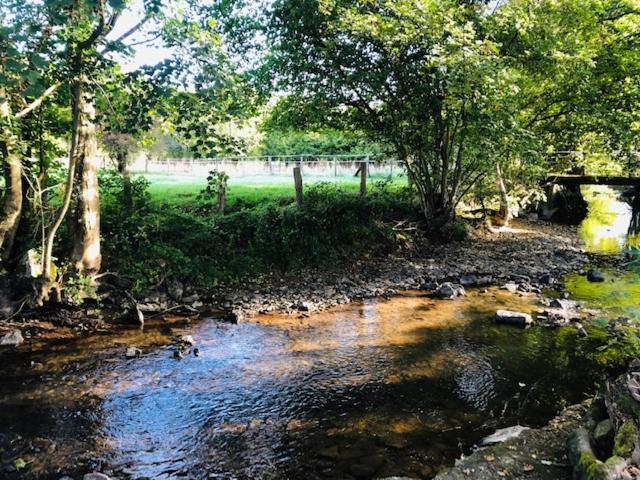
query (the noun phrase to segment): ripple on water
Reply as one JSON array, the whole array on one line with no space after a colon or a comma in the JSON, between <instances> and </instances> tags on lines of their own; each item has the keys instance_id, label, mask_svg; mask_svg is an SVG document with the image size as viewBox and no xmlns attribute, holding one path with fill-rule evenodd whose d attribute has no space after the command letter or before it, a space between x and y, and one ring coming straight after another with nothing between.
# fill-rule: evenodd
<instances>
[{"instance_id":1,"label":"ripple on water","mask_svg":"<svg viewBox=\"0 0 640 480\"><path fill-rule=\"evenodd\" d=\"M120 355L103 352L110 344L144 343L143 335L124 334L123 338L105 337L78 357L79 346L73 347L73 361L85 377L55 373L44 388L41 381L16 382L0 399L0 404L19 406L17 415L0 408L0 428L29 436L53 436L60 442L80 439L88 458L105 462L109 467L132 477L171 478L188 471L197 477L244 478L272 475L277 477L338 478L348 473L371 471L377 475L425 475L450 461L495 427L515 424L539 425L547 421L564 402L582 400L582 393L590 388L594 370L568 368L573 360L572 335L540 329L520 330L496 325L490 320L497 308L532 309L531 300L494 292L441 303L414 293L385 301L371 300L305 318L266 316L253 323L225 325L209 319L190 328L202 354L175 361L169 349L157 348L137 360L121 360ZM56 465L55 455L48 458L49 469ZM46 411L47 418L32 415L35 411ZM88 393L82 398L72 395L80 390ZM170 337L156 332L156 341ZM55 351L58 362L65 352Z\"/></svg>"}]
</instances>

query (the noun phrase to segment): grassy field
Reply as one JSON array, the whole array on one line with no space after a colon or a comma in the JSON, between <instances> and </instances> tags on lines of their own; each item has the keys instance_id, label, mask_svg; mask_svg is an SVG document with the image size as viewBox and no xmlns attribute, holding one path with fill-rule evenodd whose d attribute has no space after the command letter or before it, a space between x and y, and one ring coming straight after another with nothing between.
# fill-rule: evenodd
<instances>
[{"instance_id":1,"label":"grassy field","mask_svg":"<svg viewBox=\"0 0 640 480\"><path fill-rule=\"evenodd\" d=\"M269 177L261 176L259 177L246 177L229 180L227 203L231 206L238 200L251 204L257 204L265 201L283 199L293 199L294 195L293 181L279 176ZM179 174L146 174L142 175L150 182L149 191L152 197L153 201L178 205L194 203L198 194L206 185L206 178L191 175ZM305 187L321 181L327 181L339 184L343 190L357 192L359 188L359 179L352 177L338 177L337 182L335 177L320 178L319 176L305 182ZM406 181L402 177L394 179L394 184L404 185ZM369 185L386 177L377 178L372 176Z\"/></svg>"}]
</instances>

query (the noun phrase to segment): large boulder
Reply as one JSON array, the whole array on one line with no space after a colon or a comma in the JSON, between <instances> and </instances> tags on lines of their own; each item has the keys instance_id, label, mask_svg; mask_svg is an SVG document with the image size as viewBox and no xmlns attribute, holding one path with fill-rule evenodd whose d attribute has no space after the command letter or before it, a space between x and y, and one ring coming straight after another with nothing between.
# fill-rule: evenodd
<instances>
[{"instance_id":1,"label":"large boulder","mask_svg":"<svg viewBox=\"0 0 640 480\"><path fill-rule=\"evenodd\" d=\"M533 320L530 314L505 310L497 310L495 317L495 322L502 324L513 325L523 327L532 324Z\"/></svg>"},{"instance_id":2,"label":"large boulder","mask_svg":"<svg viewBox=\"0 0 640 480\"><path fill-rule=\"evenodd\" d=\"M184 291L184 286L179 280L173 280L168 283L167 288L167 292L171 299L175 301L181 301Z\"/></svg>"},{"instance_id":3,"label":"large boulder","mask_svg":"<svg viewBox=\"0 0 640 480\"><path fill-rule=\"evenodd\" d=\"M594 429L592 434L594 443L597 448L600 452L609 452L613 450L614 436L614 431L613 422L608 417L598 423Z\"/></svg>"},{"instance_id":4,"label":"large boulder","mask_svg":"<svg viewBox=\"0 0 640 480\"><path fill-rule=\"evenodd\" d=\"M36 278L42 275L42 271L41 258L40 254L34 249L30 249L20 260L19 265L19 271L25 276L29 278Z\"/></svg>"},{"instance_id":5,"label":"large boulder","mask_svg":"<svg viewBox=\"0 0 640 480\"><path fill-rule=\"evenodd\" d=\"M474 275L464 275L459 278L459 283L464 287L471 286L475 285L477 281L477 277Z\"/></svg>"}]
</instances>

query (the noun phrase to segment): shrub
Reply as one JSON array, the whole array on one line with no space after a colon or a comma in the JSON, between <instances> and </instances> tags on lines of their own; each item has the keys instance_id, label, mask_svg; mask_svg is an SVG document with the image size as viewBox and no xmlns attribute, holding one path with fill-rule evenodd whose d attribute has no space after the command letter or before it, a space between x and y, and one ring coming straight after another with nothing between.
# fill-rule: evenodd
<instances>
[{"instance_id":1,"label":"shrub","mask_svg":"<svg viewBox=\"0 0 640 480\"><path fill-rule=\"evenodd\" d=\"M396 245L395 235L390 226L391 221L419 215L409 196L401 192L381 189L364 198L345 192L335 185L321 183L308 188L302 207L275 201L239 208L227 215L214 214L210 209L187 211L171 205L157 206L149 202L145 183L136 183L132 203L135 207L127 210L119 201L122 183L114 177L103 183L103 246L106 267L133 276L137 289L159 284L168 278L176 278L194 285L210 286L221 280L235 279L277 271L284 272L338 262L360 254L390 252Z\"/></svg>"},{"instance_id":2,"label":"shrub","mask_svg":"<svg viewBox=\"0 0 640 480\"><path fill-rule=\"evenodd\" d=\"M446 225L442 229L441 234L442 240L447 241L462 241L467 237L468 233L468 226L466 222L462 220L458 220Z\"/></svg>"}]
</instances>

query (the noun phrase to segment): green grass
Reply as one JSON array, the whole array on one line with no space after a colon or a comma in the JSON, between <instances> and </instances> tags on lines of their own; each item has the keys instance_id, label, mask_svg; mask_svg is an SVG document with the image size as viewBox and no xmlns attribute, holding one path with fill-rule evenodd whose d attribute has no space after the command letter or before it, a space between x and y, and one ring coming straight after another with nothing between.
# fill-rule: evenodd
<instances>
[{"instance_id":1,"label":"green grass","mask_svg":"<svg viewBox=\"0 0 640 480\"><path fill-rule=\"evenodd\" d=\"M227 205L232 206L239 200L251 205L256 205L260 203L274 200L287 199L292 201L294 197L294 190L293 181L286 181L281 177L251 177L240 179L230 179L227 197ZM175 205L186 205L195 203L197 196L206 184L206 179L190 175L170 174L145 174L144 176L150 183L149 192L154 203L165 203ZM342 190L355 193L359 188L359 179L351 177L339 177L336 183L340 184ZM307 186L320 181L336 181L332 178L314 178L305 182ZM393 181L399 186L403 186L407 180L401 178ZM370 178L370 186L375 182L384 178Z\"/></svg>"}]
</instances>

